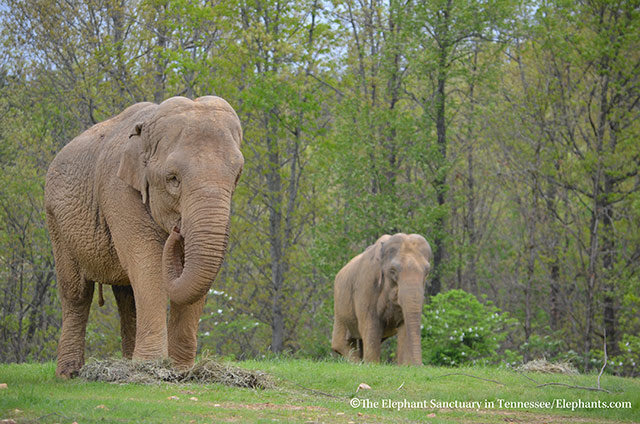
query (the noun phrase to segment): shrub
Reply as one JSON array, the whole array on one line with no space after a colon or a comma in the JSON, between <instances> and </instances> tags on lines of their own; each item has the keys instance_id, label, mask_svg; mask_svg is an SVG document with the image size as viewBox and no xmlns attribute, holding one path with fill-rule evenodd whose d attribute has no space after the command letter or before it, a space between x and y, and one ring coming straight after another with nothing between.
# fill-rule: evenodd
<instances>
[{"instance_id":1,"label":"shrub","mask_svg":"<svg viewBox=\"0 0 640 424\"><path fill-rule=\"evenodd\" d=\"M619 327L618 331L623 335L619 343L620 354L610 359L606 371L619 375L635 377L640 376L640 336L637 335L640 331L640 314L637 312L640 307L640 296L636 294L640 286L640 279L635 277L624 281L626 285L632 288L633 293L628 293L622 297L619 319Z\"/></svg>"},{"instance_id":2,"label":"shrub","mask_svg":"<svg viewBox=\"0 0 640 424\"><path fill-rule=\"evenodd\" d=\"M508 329L515 321L490 302L482 303L472 294L459 290L452 290L445 293L441 293L432 298L431 303L425 306L423 317L422 342L424 363L436 365L455 366L466 364L497 362L500 343L507 337Z\"/></svg>"},{"instance_id":3,"label":"shrub","mask_svg":"<svg viewBox=\"0 0 640 424\"><path fill-rule=\"evenodd\" d=\"M618 375L636 377L640 375L640 337L628 334L624 334L622 339L619 343L620 350L620 354L610 359L609 363L610 367L610 371Z\"/></svg>"}]
</instances>

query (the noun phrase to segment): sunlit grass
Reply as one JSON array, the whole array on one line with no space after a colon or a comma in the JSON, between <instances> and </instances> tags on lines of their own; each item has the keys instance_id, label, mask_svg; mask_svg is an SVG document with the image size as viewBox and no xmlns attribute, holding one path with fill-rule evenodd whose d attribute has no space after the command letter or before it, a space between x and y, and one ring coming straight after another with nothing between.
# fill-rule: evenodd
<instances>
[{"instance_id":1,"label":"sunlit grass","mask_svg":"<svg viewBox=\"0 0 640 424\"><path fill-rule=\"evenodd\" d=\"M17 422L66 423L200 423L223 422L425 422L563 422L632 422L640 419L640 380L602 376L601 386L611 393L553 386L535 387L542 383L557 382L578 386L595 387L596 375L572 376L529 374L529 378L510 370L479 367L456 369L429 367L399 367L391 365L354 365L338 360L315 362L305 360L273 359L265 361L247 361L236 363L243 368L263 370L276 378L277 388L269 390L258 390L234 388L218 385L154 385L90 383L79 380L62 381L55 378L55 364L0 365L0 383L6 383L9 387L0 391L0 419L12 419ZM557 410L557 399L572 402L630 402L632 408ZM405 401L428 406L433 402L479 402L480 410L442 407L419 409L392 409L389 404ZM500 402L552 402L555 409L538 408L518 409L500 408ZM349 402L356 397L361 406L353 408ZM366 383L371 389L358 389L359 383Z\"/></svg>"}]
</instances>

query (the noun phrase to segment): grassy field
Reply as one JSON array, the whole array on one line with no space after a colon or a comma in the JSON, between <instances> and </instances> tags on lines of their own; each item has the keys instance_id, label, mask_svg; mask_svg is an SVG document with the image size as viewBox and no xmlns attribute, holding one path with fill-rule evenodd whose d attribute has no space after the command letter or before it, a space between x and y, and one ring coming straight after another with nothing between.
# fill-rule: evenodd
<instances>
[{"instance_id":1,"label":"grassy field","mask_svg":"<svg viewBox=\"0 0 640 424\"><path fill-rule=\"evenodd\" d=\"M540 384L555 382L579 386L594 387L597 375L569 376L533 374L524 375L504 369L480 367L457 369L427 367L415 368L386 365L354 365L334 360L321 362L283 359L279 360L238 362L240 367L263 370L275 377L276 389L262 390L232 388L219 385L154 385L90 383L79 380L61 381L54 377L55 364L0 365L0 383L6 383L8 388L0 389L0 422L11 423L215 423L219 422L372 423L438 422L489 423L587 423L640 422L640 380L603 376L600 385L610 393L556 386L536 387ZM365 383L372 388L358 390L359 383ZM600 401L602 406L592 408L587 404Z\"/></svg>"}]
</instances>

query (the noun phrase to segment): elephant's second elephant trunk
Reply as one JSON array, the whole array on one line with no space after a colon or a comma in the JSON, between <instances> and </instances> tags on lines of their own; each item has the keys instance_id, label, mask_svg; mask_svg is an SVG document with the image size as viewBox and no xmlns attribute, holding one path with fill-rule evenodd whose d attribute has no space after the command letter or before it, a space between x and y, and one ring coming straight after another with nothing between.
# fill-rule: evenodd
<instances>
[{"instance_id":1,"label":"elephant's second elephant trunk","mask_svg":"<svg viewBox=\"0 0 640 424\"><path fill-rule=\"evenodd\" d=\"M228 240L231 192L223 189L201 190L193 195L194 202L185 202L181 229L175 228L171 233L164 246L163 259L163 274L169 299L173 302L180 305L191 304L206 295L212 284L218 272L223 260Z\"/></svg>"}]
</instances>

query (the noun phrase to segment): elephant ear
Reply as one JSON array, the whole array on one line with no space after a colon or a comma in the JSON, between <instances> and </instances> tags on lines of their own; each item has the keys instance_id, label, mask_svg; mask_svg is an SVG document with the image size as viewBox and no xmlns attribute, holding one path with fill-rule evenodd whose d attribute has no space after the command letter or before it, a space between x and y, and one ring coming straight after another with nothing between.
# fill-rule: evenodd
<instances>
[{"instance_id":1,"label":"elephant ear","mask_svg":"<svg viewBox=\"0 0 640 424\"><path fill-rule=\"evenodd\" d=\"M384 241L378 240L378 243L376 243L372 258L373 264L372 268L375 273L374 277L375 281L374 282L374 286L378 289L382 288L383 283L382 260L383 251L384 247Z\"/></svg>"},{"instance_id":2,"label":"elephant ear","mask_svg":"<svg viewBox=\"0 0 640 424\"><path fill-rule=\"evenodd\" d=\"M141 193L143 203L147 203L148 193L148 182L146 176L146 156L144 146L144 142L141 135L143 128L143 123L137 123L134 128L134 132L130 134L124 150L121 157L117 176L135 189Z\"/></svg>"}]
</instances>

